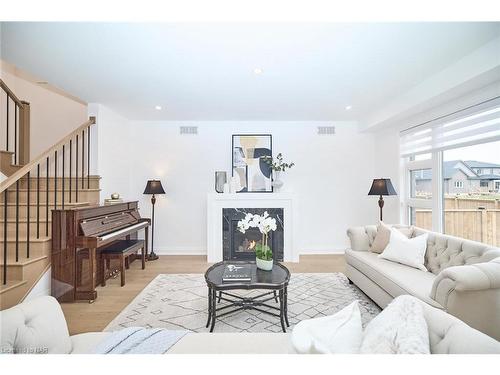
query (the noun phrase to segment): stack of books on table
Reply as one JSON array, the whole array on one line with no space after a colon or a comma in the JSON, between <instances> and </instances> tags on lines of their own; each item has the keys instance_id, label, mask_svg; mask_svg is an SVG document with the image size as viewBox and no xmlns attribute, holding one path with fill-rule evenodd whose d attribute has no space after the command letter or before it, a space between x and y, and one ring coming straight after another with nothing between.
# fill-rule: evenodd
<instances>
[{"instance_id":1,"label":"stack of books on table","mask_svg":"<svg viewBox=\"0 0 500 375\"><path fill-rule=\"evenodd\" d=\"M251 274L252 269L249 265L229 264L225 266L222 277L222 282L247 282L251 281Z\"/></svg>"}]
</instances>

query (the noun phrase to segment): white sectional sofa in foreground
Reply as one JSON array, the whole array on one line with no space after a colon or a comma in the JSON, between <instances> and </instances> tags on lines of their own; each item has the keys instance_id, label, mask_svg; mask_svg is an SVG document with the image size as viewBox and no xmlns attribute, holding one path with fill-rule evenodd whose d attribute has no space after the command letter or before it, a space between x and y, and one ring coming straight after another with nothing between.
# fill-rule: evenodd
<instances>
[{"instance_id":1,"label":"white sectional sofa in foreground","mask_svg":"<svg viewBox=\"0 0 500 375\"><path fill-rule=\"evenodd\" d=\"M453 315L474 328L500 341L500 248L456 237L428 231L414 227L412 237L428 233L425 265L427 272L401 264L383 259L370 250L377 233L377 225L369 226L350 228L347 232L351 242L351 249L346 250L346 276L380 306L384 307L397 296L407 294L412 295L432 306Z\"/></svg>"},{"instance_id":2,"label":"white sectional sofa in foreground","mask_svg":"<svg viewBox=\"0 0 500 375\"><path fill-rule=\"evenodd\" d=\"M106 332L93 332L70 336L61 307L53 297L41 297L32 301L26 302L9 309L0 312L0 322L1 334L0 349L2 353L29 353L78 354L91 353L96 345L112 333ZM167 354L282 354L291 353L290 335L281 333L188 333L168 350ZM438 309L422 303L424 315L428 328L431 354L500 353L500 342L468 326L456 318Z\"/></svg>"}]
</instances>

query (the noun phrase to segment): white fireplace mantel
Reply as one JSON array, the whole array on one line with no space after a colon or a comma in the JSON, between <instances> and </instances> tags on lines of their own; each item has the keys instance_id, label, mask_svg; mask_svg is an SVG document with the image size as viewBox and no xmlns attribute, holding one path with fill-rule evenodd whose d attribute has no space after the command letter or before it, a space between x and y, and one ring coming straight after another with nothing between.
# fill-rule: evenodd
<instances>
[{"instance_id":1,"label":"white fireplace mantel","mask_svg":"<svg viewBox=\"0 0 500 375\"><path fill-rule=\"evenodd\" d=\"M223 260L223 232L222 228L223 218L223 208L283 208L284 222L284 261L293 262L299 262L299 255L295 238L297 219L297 201L295 193L243 193L229 194L209 193L207 197L207 261L211 263Z\"/></svg>"}]
</instances>

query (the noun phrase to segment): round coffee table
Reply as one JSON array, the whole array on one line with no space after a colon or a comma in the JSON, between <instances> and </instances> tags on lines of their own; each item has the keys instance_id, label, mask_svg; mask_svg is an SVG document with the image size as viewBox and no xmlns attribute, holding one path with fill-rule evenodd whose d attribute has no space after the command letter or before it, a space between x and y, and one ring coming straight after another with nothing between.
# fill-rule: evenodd
<instances>
[{"instance_id":1,"label":"round coffee table","mask_svg":"<svg viewBox=\"0 0 500 375\"><path fill-rule=\"evenodd\" d=\"M239 311L251 309L280 318L281 325L283 332L286 332L285 324L289 327L287 312L287 289L290 278L290 272L283 264L275 263L271 271L264 271L256 268L255 262L242 262L228 261L214 264L205 272L205 278L208 288L208 318L206 327L210 326L210 333L214 330L216 319ZM245 282L223 282L222 277L224 269L227 264L239 264L250 265L251 269L251 281ZM253 297L243 297L227 292L234 290L252 290L255 289L268 291ZM272 300L279 304L279 308L266 303ZM218 308L216 304L222 301L228 302L228 304ZM280 313L272 312L274 310ZM268 310L261 308L266 307Z\"/></svg>"}]
</instances>

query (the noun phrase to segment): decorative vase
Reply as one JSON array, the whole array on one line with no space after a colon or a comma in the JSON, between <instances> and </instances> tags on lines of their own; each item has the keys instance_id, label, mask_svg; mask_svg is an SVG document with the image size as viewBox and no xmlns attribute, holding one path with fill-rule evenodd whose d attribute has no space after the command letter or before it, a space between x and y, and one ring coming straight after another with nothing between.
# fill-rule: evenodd
<instances>
[{"instance_id":1,"label":"decorative vase","mask_svg":"<svg viewBox=\"0 0 500 375\"><path fill-rule=\"evenodd\" d=\"M257 258L256 259L256 264L257 268L266 271L271 271L273 267L273 260L264 260Z\"/></svg>"},{"instance_id":2,"label":"decorative vase","mask_svg":"<svg viewBox=\"0 0 500 375\"><path fill-rule=\"evenodd\" d=\"M274 171L273 180L272 182L273 190L277 192L277 191L281 191L280 190L284 184L284 183L281 179L281 171Z\"/></svg>"},{"instance_id":3,"label":"decorative vase","mask_svg":"<svg viewBox=\"0 0 500 375\"><path fill-rule=\"evenodd\" d=\"M227 172L223 171L219 171L215 172L215 191L218 193L223 193L224 191L224 186L227 182Z\"/></svg>"}]
</instances>

